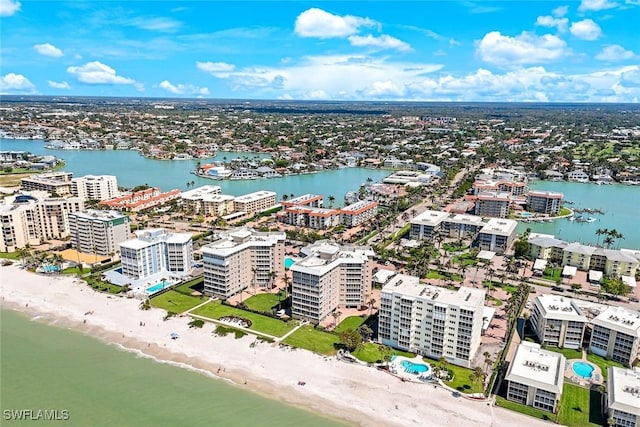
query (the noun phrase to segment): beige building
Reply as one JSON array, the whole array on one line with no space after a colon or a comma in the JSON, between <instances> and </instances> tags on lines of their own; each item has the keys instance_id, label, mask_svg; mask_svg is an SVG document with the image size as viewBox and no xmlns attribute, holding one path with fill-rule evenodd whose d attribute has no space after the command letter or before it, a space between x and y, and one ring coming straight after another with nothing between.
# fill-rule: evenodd
<instances>
[{"instance_id":1,"label":"beige building","mask_svg":"<svg viewBox=\"0 0 640 427\"><path fill-rule=\"evenodd\" d=\"M561 193L546 191L530 191L527 195L527 211L541 213L551 215L557 215L559 212L564 195Z\"/></svg>"},{"instance_id":2,"label":"beige building","mask_svg":"<svg viewBox=\"0 0 640 427\"><path fill-rule=\"evenodd\" d=\"M595 354L620 363L630 366L638 359L640 348L640 314L638 311L612 306L605 310L592 320L593 327L589 346L589 350Z\"/></svg>"},{"instance_id":3,"label":"beige building","mask_svg":"<svg viewBox=\"0 0 640 427\"><path fill-rule=\"evenodd\" d=\"M476 197L474 214L481 216L484 216L501 218L505 218L509 215L510 194L506 192L480 192Z\"/></svg>"},{"instance_id":4,"label":"beige building","mask_svg":"<svg viewBox=\"0 0 640 427\"><path fill-rule=\"evenodd\" d=\"M276 232L272 233L257 232L249 228L240 228L220 234L218 239L202 248L204 271L204 293L209 296L213 296L226 299L249 287L262 288L271 287L275 282L275 278L284 276L284 248L286 237L285 233Z\"/></svg>"},{"instance_id":5,"label":"beige building","mask_svg":"<svg viewBox=\"0 0 640 427\"><path fill-rule=\"evenodd\" d=\"M82 253L93 254L112 257L119 252L119 244L129 239L130 235L130 220L128 216L124 215L117 211L107 211L90 209L82 212L76 212L69 214L69 225L71 236L72 247Z\"/></svg>"},{"instance_id":6,"label":"beige building","mask_svg":"<svg viewBox=\"0 0 640 427\"><path fill-rule=\"evenodd\" d=\"M566 360L562 354L541 349L539 344L524 341L519 344L513 359L509 366L505 380L508 384L506 399L525 405L550 412L555 414L562 394L564 382L564 375Z\"/></svg>"},{"instance_id":7,"label":"beige building","mask_svg":"<svg viewBox=\"0 0 640 427\"><path fill-rule=\"evenodd\" d=\"M640 426L640 368L636 367L632 369L625 369L617 367L609 367L607 379L607 410L609 417L614 420L613 427L636 427Z\"/></svg>"},{"instance_id":8,"label":"beige building","mask_svg":"<svg viewBox=\"0 0 640 427\"><path fill-rule=\"evenodd\" d=\"M450 363L469 368L480 344L483 320L484 290L463 287L455 291L430 285L421 284L418 277L399 274L390 279L381 291L378 329L380 342L385 345L437 359L443 357Z\"/></svg>"},{"instance_id":9,"label":"beige building","mask_svg":"<svg viewBox=\"0 0 640 427\"><path fill-rule=\"evenodd\" d=\"M342 224L348 227L354 227L370 220L376 216L378 203L374 201L362 200L349 205L340 210L341 220Z\"/></svg>"},{"instance_id":10,"label":"beige building","mask_svg":"<svg viewBox=\"0 0 640 427\"><path fill-rule=\"evenodd\" d=\"M478 236L478 245L481 250L486 250L501 253L506 252L511 246L515 237L515 230L517 226L517 221L506 219L491 218L480 230Z\"/></svg>"},{"instance_id":11,"label":"beige building","mask_svg":"<svg viewBox=\"0 0 640 427\"><path fill-rule=\"evenodd\" d=\"M322 321L340 306L353 308L364 306L371 293L372 279L372 260L375 252L369 247L341 246L331 241L319 241L301 249L301 253L305 255L303 259L295 263L290 269L292 273L292 313L294 318L302 319L317 323Z\"/></svg>"},{"instance_id":12,"label":"beige building","mask_svg":"<svg viewBox=\"0 0 640 427\"><path fill-rule=\"evenodd\" d=\"M71 193L75 196L79 197L85 200L99 200L97 201L107 200L119 196L117 180L116 176L110 175L86 175L81 177L71 179Z\"/></svg>"},{"instance_id":13,"label":"beige building","mask_svg":"<svg viewBox=\"0 0 640 427\"><path fill-rule=\"evenodd\" d=\"M40 191L34 191L6 197L0 205L0 223L1 227L0 240L0 252L12 252L27 245L39 245L42 240L61 239L70 236L69 219L69 214L84 209L84 201L77 197L51 197L48 193Z\"/></svg>"},{"instance_id":14,"label":"beige building","mask_svg":"<svg viewBox=\"0 0 640 427\"><path fill-rule=\"evenodd\" d=\"M72 194L72 178L73 174L70 172L50 172L48 173L28 176L21 179L21 189L25 191L43 191L61 196Z\"/></svg>"},{"instance_id":15,"label":"beige building","mask_svg":"<svg viewBox=\"0 0 640 427\"><path fill-rule=\"evenodd\" d=\"M236 197L234 200L234 208L235 212L243 212L250 214L262 211L272 207L276 204L276 193L271 191L259 191L257 192L251 193Z\"/></svg>"},{"instance_id":16,"label":"beige building","mask_svg":"<svg viewBox=\"0 0 640 427\"><path fill-rule=\"evenodd\" d=\"M555 347L577 349L582 347L584 333L588 320L573 299L567 298L561 296L548 294L537 296L534 302L532 314L530 320L533 329L538 337L541 344Z\"/></svg>"}]
</instances>

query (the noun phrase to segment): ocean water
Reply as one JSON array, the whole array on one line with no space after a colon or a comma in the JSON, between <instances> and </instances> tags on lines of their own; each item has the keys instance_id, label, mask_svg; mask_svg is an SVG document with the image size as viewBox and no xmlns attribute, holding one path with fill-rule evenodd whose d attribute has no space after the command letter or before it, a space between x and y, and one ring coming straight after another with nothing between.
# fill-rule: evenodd
<instances>
[{"instance_id":1,"label":"ocean water","mask_svg":"<svg viewBox=\"0 0 640 427\"><path fill-rule=\"evenodd\" d=\"M117 176L119 186L132 187L143 184L160 187L163 191L177 188L184 191L192 180L196 186L207 185L217 185L222 187L222 193L236 196L262 190L275 191L279 196L293 194L297 196L308 193L324 194L326 205L330 195L335 197L334 207L344 206L344 195L350 191L357 191L368 178L377 181L389 175L389 171L379 169L359 168L345 168L309 174L268 179L220 181L202 178L190 173L199 161L203 164L246 156L250 158L263 158L269 155L233 152L219 152L215 157L206 159L180 160L173 161L148 159L131 150L53 150L44 148L45 143L40 141L0 139L0 151L27 151L40 155L52 155L62 159L67 163L64 170L73 172L75 177L90 174L108 174Z\"/></svg>"},{"instance_id":2,"label":"ocean water","mask_svg":"<svg viewBox=\"0 0 640 427\"><path fill-rule=\"evenodd\" d=\"M623 234L624 239L614 244L613 248L621 247L625 248L640 249L640 186L633 186L620 184L610 185L601 185L586 183L542 181L533 181L528 185L534 189L560 192L564 194L564 199L575 203L567 208L589 208L602 210L605 214L576 214L596 218L595 222L590 223L573 221L562 219L546 223L522 222L518 225L517 232L524 232L528 226L534 232L551 234L566 241L577 241L587 244L598 244L598 236L594 233L599 229L614 229ZM604 236L599 238L601 244Z\"/></svg>"},{"instance_id":3,"label":"ocean water","mask_svg":"<svg viewBox=\"0 0 640 427\"><path fill-rule=\"evenodd\" d=\"M6 420L6 410L57 410L60 417L68 410L69 421L34 422L39 425L109 426L225 426L334 427L347 425L257 395L223 381L202 374L141 357L77 332L33 321L18 313L3 309L0 313L2 326L0 330L1 343L0 422L1 426L26 425L30 422Z\"/></svg>"}]
</instances>

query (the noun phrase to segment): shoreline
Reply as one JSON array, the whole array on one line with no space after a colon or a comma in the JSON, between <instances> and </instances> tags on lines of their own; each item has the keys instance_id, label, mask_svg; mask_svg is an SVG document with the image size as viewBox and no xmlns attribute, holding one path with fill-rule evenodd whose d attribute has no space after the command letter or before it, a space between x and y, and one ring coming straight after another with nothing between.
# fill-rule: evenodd
<instances>
[{"instance_id":1,"label":"shoreline","mask_svg":"<svg viewBox=\"0 0 640 427\"><path fill-rule=\"evenodd\" d=\"M201 330L188 328L189 316L180 316L163 321L164 311L157 309L139 310L139 300L108 296L94 291L73 277L65 276L43 276L27 272L13 265L0 268L3 281L0 291L2 308L20 312L39 322L72 329L142 357L192 370L274 400L352 425L371 426L428 426L428 420L438 420L433 425L458 425L462 422L469 426L528 424L532 426L548 424L535 419L497 407L454 398L449 391L420 384L402 382L390 375L365 366L352 365L300 349L285 349L276 344L259 342L251 334L236 340L232 334L223 337L212 336L213 324L207 322ZM181 336L176 341L169 338L173 331ZM297 386L298 381L305 381L305 387Z\"/></svg>"}]
</instances>

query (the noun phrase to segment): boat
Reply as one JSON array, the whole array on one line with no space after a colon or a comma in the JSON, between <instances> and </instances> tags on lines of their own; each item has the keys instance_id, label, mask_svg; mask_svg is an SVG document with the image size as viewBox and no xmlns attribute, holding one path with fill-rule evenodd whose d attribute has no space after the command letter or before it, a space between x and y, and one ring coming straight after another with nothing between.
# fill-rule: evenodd
<instances>
[{"instance_id":1,"label":"boat","mask_svg":"<svg viewBox=\"0 0 640 427\"><path fill-rule=\"evenodd\" d=\"M586 219L586 222L591 223L595 222L597 219L598 218L590 217Z\"/></svg>"}]
</instances>

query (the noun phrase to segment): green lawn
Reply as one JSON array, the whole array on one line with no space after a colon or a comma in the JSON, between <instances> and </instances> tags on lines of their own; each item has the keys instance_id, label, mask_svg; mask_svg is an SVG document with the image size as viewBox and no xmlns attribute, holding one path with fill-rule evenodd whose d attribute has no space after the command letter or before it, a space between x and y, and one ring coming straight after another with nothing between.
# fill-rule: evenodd
<instances>
[{"instance_id":1,"label":"green lawn","mask_svg":"<svg viewBox=\"0 0 640 427\"><path fill-rule=\"evenodd\" d=\"M81 272L78 267L68 267L62 270L62 274L86 274L91 273L91 268L83 267Z\"/></svg>"},{"instance_id":2,"label":"green lawn","mask_svg":"<svg viewBox=\"0 0 640 427\"><path fill-rule=\"evenodd\" d=\"M471 393L482 392L482 385L478 382L475 386L469 377L474 371L471 369L462 367L448 363L445 368L453 372L454 378L450 381L445 381L445 384L457 390L462 393ZM433 366L440 365L439 361L427 357L423 357L423 360Z\"/></svg>"},{"instance_id":3,"label":"green lawn","mask_svg":"<svg viewBox=\"0 0 640 427\"><path fill-rule=\"evenodd\" d=\"M278 308L279 299L278 294L264 293L252 296L244 301L247 307L248 308L253 310L267 313L271 313L273 308Z\"/></svg>"},{"instance_id":4,"label":"green lawn","mask_svg":"<svg viewBox=\"0 0 640 427\"><path fill-rule=\"evenodd\" d=\"M5 259L15 260L19 260L20 259L18 250L13 252L0 252L0 258Z\"/></svg>"},{"instance_id":5,"label":"green lawn","mask_svg":"<svg viewBox=\"0 0 640 427\"><path fill-rule=\"evenodd\" d=\"M374 363L379 361L382 362L383 358L382 354L379 349L379 344L371 342L367 342L358 349L350 354L362 361ZM392 349L391 355L397 355L406 357L410 358L414 358L416 356L412 353L396 349Z\"/></svg>"},{"instance_id":6,"label":"green lawn","mask_svg":"<svg viewBox=\"0 0 640 427\"><path fill-rule=\"evenodd\" d=\"M549 412L544 411L528 406L524 405L514 402L506 400L505 398L500 396L496 396L496 405L510 410L522 413L526 415L534 417L540 419L552 421L555 419L555 415Z\"/></svg>"},{"instance_id":7,"label":"green lawn","mask_svg":"<svg viewBox=\"0 0 640 427\"><path fill-rule=\"evenodd\" d=\"M352 329L350 330L355 330L359 327L366 321L367 317L359 316L350 316L341 321L335 329L336 334L346 330Z\"/></svg>"},{"instance_id":8,"label":"green lawn","mask_svg":"<svg viewBox=\"0 0 640 427\"><path fill-rule=\"evenodd\" d=\"M464 279L459 275L454 273L454 274L449 273L445 272L435 271L437 270L432 270L427 273L426 278L429 279L440 279L444 280L449 279L453 281L460 282Z\"/></svg>"},{"instance_id":9,"label":"green lawn","mask_svg":"<svg viewBox=\"0 0 640 427\"><path fill-rule=\"evenodd\" d=\"M492 296L488 295L487 294L486 299L494 302L493 306L498 307L502 306L503 304L504 303L500 300Z\"/></svg>"},{"instance_id":10,"label":"green lawn","mask_svg":"<svg viewBox=\"0 0 640 427\"><path fill-rule=\"evenodd\" d=\"M205 301L198 297L185 295L174 290L169 290L150 299L150 303L152 307L164 309L169 312L182 313Z\"/></svg>"},{"instance_id":11,"label":"green lawn","mask_svg":"<svg viewBox=\"0 0 640 427\"><path fill-rule=\"evenodd\" d=\"M601 368L602 374L605 381L607 380L608 373L607 368L611 366L614 367L626 367L623 364L610 360L604 358L600 356L593 354L587 353L587 360L597 365Z\"/></svg>"},{"instance_id":12,"label":"green lawn","mask_svg":"<svg viewBox=\"0 0 640 427\"><path fill-rule=\"evenodd\" d=\"M293 329L297 324L294 322L285 322L281 320L250 312L222 304L218 301L213 301L191 312L197 315L214 319L218 319L225 316L237 316L252 322L250 329L259 332L278 337L282 336Z\"/></svg>"},{"instance_id":13,"label":"green lawn","mask_svg":"<svg viewBox=\"0 0 640 427\"><path fill-rule=\"evenodd\" d=\"M600 402L601 396L599 392L591 390L571 384L565 383L559 408L557 421L561 424L571 427L602 426L603 420L601 414L601 407Z\"/></svg>"},{"instance_id":14,"label":"green lawn","mask_svg":"<svg viewBox=\"0 0 640 427\"><path fill-rule=\"evenodd\" d=\"M191 294L197 288L201 290L203 287L204 277L198 277L198 278L185 282L174 288L177 291L184 294Z\"/></svg>"},{"instance_id":15,"label":"green lawn","mask_svg":"<svg viewBox=\"0 0 640 427\"><path fill-rule=\"evenodd\" d=\"M543 279L550 280L554 281L561 278L562 269L560 268L554 268L552 269L547 267L543 273Z\"/></svg>"},{"instance_id":16,"label":"green lawn","mask_svg":"<svg viewBox=\"0 0 640 427\"><path fill-rule=\"evenodd\" d=\"M581 359L582 357L582 353L580 350L564 348L560 348L553 346L546 346L545 349L554 352L560 353L564 355L566 359Z\"/></svg>"},{"instance_id":17,"label":"green lawn","mask_svg":"<svg viewBox=\"0 0 640 427\"><path fill-rule=\"evenodd\" d=\"M330 333L315 329L310 325L305 325L297 330L283 341L285 344L304 349L317 353L328 355L332 355L336 353L336 345L339 341L339 337L335 334Z\"/></svg>"}]
</instances>

